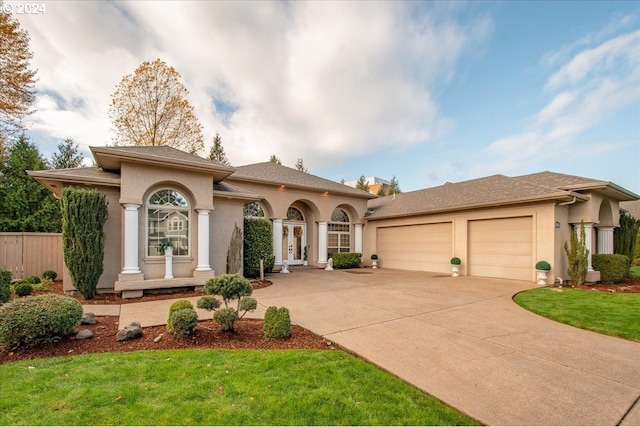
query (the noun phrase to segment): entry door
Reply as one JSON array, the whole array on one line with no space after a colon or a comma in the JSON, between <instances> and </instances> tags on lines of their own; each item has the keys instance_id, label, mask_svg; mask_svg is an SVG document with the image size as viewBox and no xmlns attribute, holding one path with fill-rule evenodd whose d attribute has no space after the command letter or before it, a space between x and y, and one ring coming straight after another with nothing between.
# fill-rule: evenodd
<instances>
[{"instance_id":1,"label":"entry door","mask_svg":"<svg viewBox=\"0 0 640 427\"><path fill-rule=\"evenodd\" d=\"M287 261L288 265L303 265L303 253L306 242L306 224L292 223L283 223L283 260Z\"/></svg>"}]
</instances>

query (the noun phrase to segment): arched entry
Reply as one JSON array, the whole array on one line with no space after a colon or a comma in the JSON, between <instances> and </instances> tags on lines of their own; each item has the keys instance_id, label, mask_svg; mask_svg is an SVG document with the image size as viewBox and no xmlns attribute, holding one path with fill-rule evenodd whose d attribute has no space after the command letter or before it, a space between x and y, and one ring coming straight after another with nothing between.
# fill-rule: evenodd
<instances>
[{"instance_id":1,"label":"arched entry","mask_svg":"<svg viewBox=\"0 0 640 427\"><path fill-rule=\"evenodd\" d=\"M306 246L306 225L304 216L301 210L291 205L287 212L287 218L283 221L282 240L282 259L287 261L287 265L302 265L304 262L304 249Z\"/></svg>"}]
</instances>

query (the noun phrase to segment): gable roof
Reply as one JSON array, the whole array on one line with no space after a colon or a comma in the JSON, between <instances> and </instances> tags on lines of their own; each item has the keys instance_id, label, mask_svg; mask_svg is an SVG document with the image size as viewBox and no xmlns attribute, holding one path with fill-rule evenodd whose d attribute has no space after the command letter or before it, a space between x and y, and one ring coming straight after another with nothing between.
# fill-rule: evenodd
<instances>
[{"instance_id":1,"label":"gable roof","mask_svg":"<svg viewBox=\"0 0 640 427\"><path fill-rule=\"evenodd\" d=\"M640 198L640 196L617 185L609 181L605 181L553 172L547 171L516 177L514 178L521 179L534 183L560 189L578 191L592 190L603 194L614 199L622 201L631 201Z\"/></svg>"},{"instance_id":2,"label":"gable roof","mask_svg":"<svg viewBox=\"0 0 640 427\"><path fill-rule=\"evenodd\" d=\"M170 168L196 171L209 174L213 176L215 181L221 181L235 171L235 168L223 165L213 161L167 146L144 146L122 147L100 147L94 146L90 148L94 158L99 167L106 171L116 172L120 170L122 162L145 164Z\"/></svg>"},{"instance_id":3,"label":"gable roof","mask_svg":"<svg viewBox=\"0 0 640 427\"><path fill-rule=\"evenodd\" d=\"M560 189L538 184L524 179L507 177L503 175L494 175L488 177L455 183L449 183L436 187L384 197L369 202L367 219L379 219L391 217L405 216L495 206L508 205L546 200L570 201L574 197L586 201L586 197L572 191Z\"/></svg>"},{"instance_id":4,"label":"gable roof","mask_svg":"<svg viewBox=\"0 0 640 427\"><path fill-rule=\"evenodd\" d=\"M115 187L119 187L121 180L119 174L108 172L96 167L81 167L79 168L59 169L35 171L27 171L28 174L53 192L56 196L60 196L62 188L61 182L72 184L87 185L95 185Z\"/></svg>"},{"instance_id":5,"label":"gable roof","mask_svg":"<svg viewBox=\"0 0 640 427\"><path fill-rule=\"evenodd\" d=\"M250 182L256 182L273 185L290 187L316 191L342 194L361 198L372 199L378 197L368 192L357 189L323 178L272 162L265 162L261 163L253 164L238 167L237 169L227 180Z\"/></svg>"}]
</instances>

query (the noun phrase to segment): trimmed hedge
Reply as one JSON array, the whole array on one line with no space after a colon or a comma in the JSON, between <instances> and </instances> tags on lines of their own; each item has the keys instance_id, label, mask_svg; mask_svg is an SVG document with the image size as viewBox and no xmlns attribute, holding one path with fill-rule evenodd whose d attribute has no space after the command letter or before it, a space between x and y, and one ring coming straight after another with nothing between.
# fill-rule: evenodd
<instances>
[{"instance_id":1,"label":"trimmed hedge","mask_svg":"<svg viewBox=\"0 0 640 427\"><path fill-rule=\"evenodd\" d=\"M11 276L11 272L7 270L0 270L0 305L7 303L9 300L11 292L10 290Z\"/></svg>"},{"instance_id":2,"label":"trimmed hedge","mask_svg":"<svg viewBox=\"0 0 640 427\"><path fill-rule=\"evenodd\" d=\"M244 277L258 277L260 274L260 259L264 259L264 269L265 273L272 271L275 263L275 257L273 254L273 237L272 226L270 222L266 220L260 219L244 218L244 239L243 244L244 256L243 260L244 272Z\"/></svg>"},{"instance_id":3,"label":"trimmed hedge","mask_svg":"<svg viewBox=\"0 0 640 427\"><path fill-rule=\"evenodd\" d=\"M14 286L14 291L16 295L20 297L24 297L30 295L33 291L33 285L27 281L18 281Z\"/></svg>"},{"instance_id":4,"label":"trimmed hedge","mask_svg":"<svg viewBox=\"0 0 640 427\"><path fill-rule=\"evenodd\" d=\"M333 262L333 267L343 269L355 268L359 268L361 265L361 258L362 254L358 253L344 252L337 252L332 254Z\"/></svg>"},{"instance_id":5,"label":"trimmed hedge","mask_svg":"<svg viewBox=\"0 0 640 427\"><path fill-rule=\"evenodd\" d=\"M592 254L592 263L594 270L600 271L601 275L601 282L610 284L624 282L628 276L630 267L630 261L627 256L618 254Z\"/></svg>"},{"instance_id":6,"label":"trimmed hedge","mask_svg":"<svg viewBox=\"0 0 640 427\"><path fill-rule=\"evenodd\" d=\"M264 321L264 339L274 338L281 339L288 338L291 334L291 323L289 310L285 307L278 308L274 306L270 306L266 311Z\"/></svg>"},{"instance_id":7,"label":"trimmed hedge","mask_svg":"<svg viewBox=\"0 0 640 427\"><path fill-rule=\"evenodd\" d=\"M49 294L17 299L0 307L0 344L8 348L18 347L22 345L27 346L49 342L54 342L70 335L76 326L80 324L83 312L82 306L76 299L54 294Z\"/></svg>"},{"instance_id":8,"label":"trimmed hedge","mask_svg":"<svg viewBox=\"0 0 640 427\"><path fill-rule=\"evenodd\" d=\"M174 333L172 322L172 314L177 311L181 310L188 309L194 310L193 304L187 300L177 300L170 306L168 316L166 327L169 332Z\"/></svg>"}]
</instances>

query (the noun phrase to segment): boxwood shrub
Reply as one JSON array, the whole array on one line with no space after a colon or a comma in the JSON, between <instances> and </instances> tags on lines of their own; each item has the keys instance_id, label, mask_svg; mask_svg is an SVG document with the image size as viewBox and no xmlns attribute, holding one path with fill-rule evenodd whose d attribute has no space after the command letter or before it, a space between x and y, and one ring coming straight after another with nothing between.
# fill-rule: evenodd
<instances>
[{"instance_id":1,"label":"boxwood shrub","mask_svg":"<svg viewBox=\"0 0 640 427\"><path fill-rule=\"evenodd\" d=\"M627 256L618 254L592 254L592 263L594 270L600 271L601 275L601 282L610 284L619 283L625 281L628 276L630 265L630 261Z\"/></svg>"},{"instance_id":2,"label":"boxwood shrub","mask_svg":"<svg viewBox=\"0 0 640 427\"><path fill-rule=\"evenodd\" d=\"M174 333L173 329L172 320L172 314L177 311L185 309L190 309L195 311L193 305L190 301L186 300L177 300L170 306L169 311L166 327L169 332Z\"/></svg>"},{"instance_id":3,"label":"boxwood shrub","mask_svg":"<svg viewBox=\"0 0 640 427\"><path fill-rule=\"evenodd\" d=\"M51 270L47 270L42 273L42 278L45 279L50 279L51 281L55 281L57 277L57 273L55 271Z\"/></svg>"},{"instance_id":4,"label":"boxwood shrub","mask_svg":"<svg viewBox=\"0 0 640 427\"><path fill-rule=\"evenodd\" d=\"M183 308L172 312L169 317L170 324L167 324L167 330L171 333L183 337L188 337L192 334L198 322L198 317L194 308Z\"/></svg>"},{"instance_id":5,"label":"boxwood shrub","mask_svg":"<svg viewBox=\"0 0 640 427\"><path fill-rule=\"evenodd\" d=\"M33 291L33 285L27 281L26 280L22 280L17 282L16 282L14 286L14 291L17 296L22 297L30 295Z\"/></svg>"},{"instance_id":6,"label":"boxwood shrub","mask_svg":"<svg viewBox=\"0 0 640 427\"><path fill-rule=\"evenodd\" d=\"M278 308L274 306L271 306L266 310L264 322L264 339L274 338L281 339L288 338L291 334L291 324L289 310L285 307Z\"/></svg>"},{"instance_id":7,"label":"boxwood shrub","mask_svg":"<svg viewBox=\"0 0 640 427\"><path fill-rule=\"evenodd\" d=\"M243 243L244 257L243 261L245 277L258 277L260 274L260 259L264 259L264 272L272 272L275 260L273 253L273 237L272 226L270 222L266 220L260 219L244 218L244 241Z\"/></svg>"},{"instance_id":8,"label":"boxwood shrub","mask_svg":"<svg viewBox=\"0 0 640 427\"><path fill-rule=\"evenodd\" d=\"M355 268L359 268L361 265L361 258L362 254L358 253L346 252L337 252L332 254L333 262L333 267L343 269Z\"/></svg>"},{"instance_id":9,"label":"boxwood shrub","mask_svg":"<svg viewBox=\"0 0 640 427\"><path fill-rule=\"evenodd\" d=\"M0 270L0 305L8 302L11 294L10 288L11 276L11 272L7 270Z\"/></svg>"},{"instance_id":10,"label":"boxwood shrub","mask_svg":"<svg viewBox=\"0 0 640 427\"><path fill-rule=\"evenodd\" d=\"M9 348L21 346L28 346L43 343L56 341L68 336L81 321L83 311L80 303L73 298L54 294L49 294L17 299L0 307L0 345Z\"/></svg>"}]
</instances>

